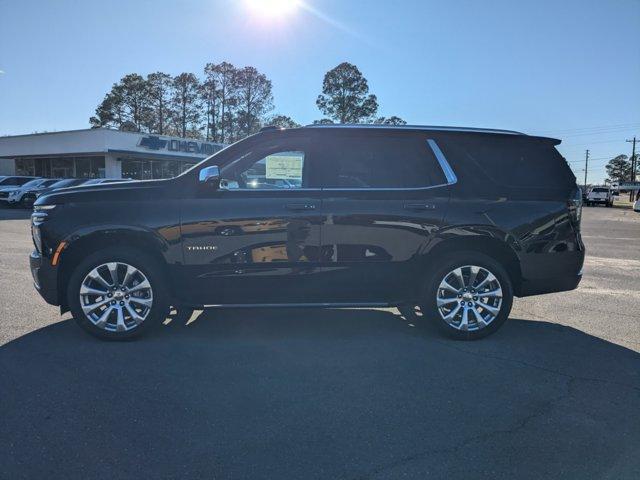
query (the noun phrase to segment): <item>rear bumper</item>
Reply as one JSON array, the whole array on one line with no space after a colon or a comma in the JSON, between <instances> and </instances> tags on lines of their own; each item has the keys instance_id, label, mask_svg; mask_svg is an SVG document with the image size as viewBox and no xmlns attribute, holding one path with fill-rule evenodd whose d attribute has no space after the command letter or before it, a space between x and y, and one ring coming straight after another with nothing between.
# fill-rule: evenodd
<instances>
[{"instance_id":1,"label":"rear bumper","mask_svg":"<svg viewBox=\"0 0 640 480\"><path fill-rule=\"evenodd\" d=\"M566 291L569 291L577 288L582 278L582 272L576 275L559 277L537 280L523 281L520 286L517 296L521 297Z\"/></svg>"},{"instance_id":2,"label":"rear bumper","mask_svg":"<svg viewBox=\"0 0 640 480\"><path fill-rule=\"evenodd\" d=\"M573 290L578 286L582 278L582 272L585 254L584 248L578 251L571 251L559 253L535 254L526 254L521 256L522 280L516 290L515 294L520 297Z\"/></svg>"},{"instance_id":3,"label":"rear bumper","mask_svg":"<svg viewBox=\"0 0 640 480\"><path fill-rule=\"evenodd\" d=\"M31 254L29 259L30 263L30 268L34 283L35 288L47 303L57 306L60 305L57 287L57 271L56 267L51 266L49 262L41 256L35 249Z\"/></svg>"}]
</instances>

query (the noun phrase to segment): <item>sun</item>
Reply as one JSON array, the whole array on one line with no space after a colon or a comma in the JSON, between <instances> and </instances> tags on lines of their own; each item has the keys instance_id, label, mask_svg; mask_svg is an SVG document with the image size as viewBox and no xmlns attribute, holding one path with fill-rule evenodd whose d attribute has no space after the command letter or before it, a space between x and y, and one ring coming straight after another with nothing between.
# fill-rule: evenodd
<instances>
[{"instance_id":1,"label":"sun","mask_svg":"<svg viewBox=\"0 0 640 480\"><path fill-rule=\"evenodd\" d=\"M249 10L255 15L263 17L278 18L286 16L294 12L300 4L301 0L244 0Z\"/></svg>"}]
</instances>

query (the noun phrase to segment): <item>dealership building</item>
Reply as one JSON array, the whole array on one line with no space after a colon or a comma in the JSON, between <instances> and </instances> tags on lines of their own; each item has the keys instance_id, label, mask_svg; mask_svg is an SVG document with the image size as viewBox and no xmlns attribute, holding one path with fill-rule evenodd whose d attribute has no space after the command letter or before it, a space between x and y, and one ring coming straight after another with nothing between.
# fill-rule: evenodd
<instances>
[{"instance_id":1,"label":"dealership building","mask_svg":"<svg viewBox=\"0 0 640 480\"><path fill-rule=\"evenodd\" d=\"M220 144L184 138L115 130L104 128L90 129L0 137L0 175L22 175L55 178L103 178L157 179L174 177L224 147Z\"/></svg>"}]
</instances>

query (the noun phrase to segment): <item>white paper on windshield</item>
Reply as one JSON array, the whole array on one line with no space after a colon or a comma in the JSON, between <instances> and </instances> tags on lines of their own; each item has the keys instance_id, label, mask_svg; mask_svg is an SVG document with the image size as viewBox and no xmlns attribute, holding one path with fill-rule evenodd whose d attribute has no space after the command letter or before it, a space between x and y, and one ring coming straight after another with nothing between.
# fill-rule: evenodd
<instances>
[{"instance_id":1,"label":"white paper on windshield","mask_svg":"<svg viewBox=\"0 0 640 480\"><path fill-rule=\"evenodd\" d=\"M266 179L302 180L303 161L304 157L301 155L287 155L280 154L278 155L266 156Z\"/></svg>"}]
</instances>

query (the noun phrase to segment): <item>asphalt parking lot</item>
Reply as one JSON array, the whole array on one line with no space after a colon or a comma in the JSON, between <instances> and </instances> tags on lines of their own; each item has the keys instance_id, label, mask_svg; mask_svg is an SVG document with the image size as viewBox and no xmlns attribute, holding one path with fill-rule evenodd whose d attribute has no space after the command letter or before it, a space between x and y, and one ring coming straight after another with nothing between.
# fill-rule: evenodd
<instances>
[{"instance_id":1,"label":"asphalt parking lot","mask_svg":"<svg viewBox=\"0 0 640 480\"><path fill-rule=\"evenodd\" d=\"M640 215L626 209L584 209L583 232L588 251L584 280L576 291L516 300L510 320L496 335L478 342L466 343L443 340L430 325L417 325L394 310L236 310L204 312L186 324L171 322L141 341L105 344L86 335L71 320L43 302L32 287L26 259L31 247L27 214L17 210L0 210L0 478L293 478L315 479L478 478L640 478Z\"/></svg>"}]
</instances>

